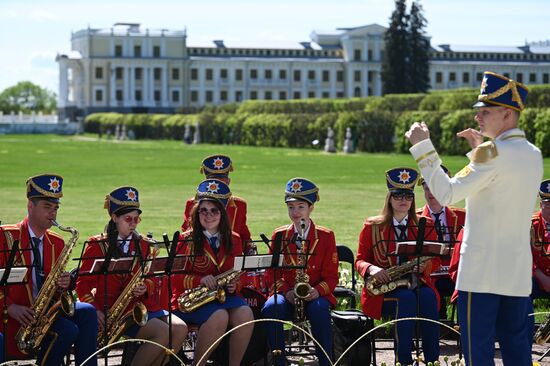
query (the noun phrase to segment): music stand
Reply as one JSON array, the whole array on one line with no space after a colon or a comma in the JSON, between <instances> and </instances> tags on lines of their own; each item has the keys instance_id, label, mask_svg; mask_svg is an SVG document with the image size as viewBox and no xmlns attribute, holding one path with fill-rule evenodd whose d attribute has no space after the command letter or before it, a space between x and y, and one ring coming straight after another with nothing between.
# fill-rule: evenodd
<instances>
[{"instance_id":1,"label":"music stand","mask_svg":"<svg viewBox=\"0 0 550 366\"><path fill-rule=\"evenodd\" d=\"M11 248L2 250L1 253L4 259L4 268L0 268L0 286L3 292L3 309L2 313L3 327L3 332L4 336L7 336L7 325L9 318L8 319L7 290L8 286L21 285L27 283L26 277L29 269L33 265L22 266L20 265L14 266L17 257L18 261L23 257L22 252L32 250L29 248L24 249L19 247L20 240L15 240L13 243ZM7 355L7 337L3 343L3 352L6 357Z\"/></svg>"}]
</instances>

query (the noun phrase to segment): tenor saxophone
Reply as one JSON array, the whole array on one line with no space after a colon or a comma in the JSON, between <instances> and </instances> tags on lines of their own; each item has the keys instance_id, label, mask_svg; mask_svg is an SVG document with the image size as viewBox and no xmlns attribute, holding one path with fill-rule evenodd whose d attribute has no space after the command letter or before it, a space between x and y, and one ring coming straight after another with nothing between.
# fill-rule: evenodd
<instances>
[{"instance_id":1,"label":"tenor saxophone","mask_svg":"<svg viewBox=\"0 0 550 366\"><path fill-rule=\"evenodd\" d=\"M204 305L215 300L216 300L220 303L224 303L226 299L226 293L224 287L232 282L239 277L244 271L229 270L215 277L218 286L214 289L209 289L206 285L201 285L192 289L186 290L178 299L179 308L182 312L187 313L191 312Z\"/></svg>"},{"instance_id":2,"label":"tenor saxophone","mask_svg":"<svg viewBox=\"0 0 550 366\"><path fill-rule=\"evenodd\" d=\"M305 321L305 299L313 289L309 283L309 276L306 272L305 268L305 259L302 250L304 244L302 243L301 247L297 249L297 266L300 267L296 270L295 281L295 285L293 289L295 306L294 321L298 323ZM301 236L304 240L305 221L302 217L301 222Z\"/></svg>"},{"instance_id":3,"label":"tenor saxophone","mask_svg":"<svg viewBox=\"0 0 550 366\"><path fill-rule=\"evenodd\" d=\"M72 292L64 291L61 293L59 299L55 300L58 287L57 283L59 278L64 271L73 249L79 237L79 233L74 227L63 227L53 220L52 224L62 231L71 232L71 238L64 248L43 284L32 306L34 313L33 318L27 326L20 328L15 337L16 344L20 351L25 354L36 353L48 331L60 314L61 311L70 316L74 315L75 307L74 298Z\"/></svg>"},{"instance_id":4,"label":"tenor saxophone","mask_svg":"<svg viewBox=\"0 0 550 366\"><path fill-rule=\"evenodd\" d=\"M142 302L138 302L128 311L124 311L134 298L133 291L143 284L142 274L149 272L152 263L151 256L148 256L144 266L140 265L138 269L133 275L130 281L114 303L109 309L105 325L103 330L98 332L98 344L99 348L116 342L134 323L141 327L147 323L148 319L148 314L146 306ZM105 344L105 331L107 331L107 344Z\"/></svg>"},{"instance_id":5,"label":"tenor saxophone","mask_svg":"<svg viewBox=\"0 0 550 366\"><path fill-rule=\"evenodd\" d=\"M419 257L419 260L415 259L400 265L392 267L386 270L386 272L390 278L389 283L380 283L372 276L365 280L365 288L371 296L377 296L394 290L399 287L403 287L410 288L411 285L409 280L403 277L408 274L412 273L413 269L417 264L421 264L433 258L428 256Z\"/></svg>"}]
</instances>

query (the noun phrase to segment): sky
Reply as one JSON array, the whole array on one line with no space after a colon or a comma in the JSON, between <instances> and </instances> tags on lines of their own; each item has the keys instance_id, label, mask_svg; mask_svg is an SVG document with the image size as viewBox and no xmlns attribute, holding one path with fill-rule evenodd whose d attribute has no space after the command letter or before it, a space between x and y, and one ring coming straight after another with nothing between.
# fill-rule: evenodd
<instances>
[{"instance_id":1,"label":"sky","mask_svg":"<svg viewBox=\"0 0 550 366\"><path fill-rule=\"evenodd\" d=\"M309 41L312 30L325 31L334 31L338 28L353 27L376 23L387 27L394 5L394 0L174 0L0 0L0 91L23 80L29 80L58 93L58 66L55 60L56 54L69 52L71 33L85 28L110 28L114 23L121 22L141 23L141 28L180 30L187 29L187 46L212 44L213 39L222 39L228 45L244 42L261 47L265 44L281 42L287 43ZM426 32L431 38L432 45L442 44L504 46L521 46L527 42L550 40L550 0L421 0L428 23Z\"/></svg>"}]
</instances>

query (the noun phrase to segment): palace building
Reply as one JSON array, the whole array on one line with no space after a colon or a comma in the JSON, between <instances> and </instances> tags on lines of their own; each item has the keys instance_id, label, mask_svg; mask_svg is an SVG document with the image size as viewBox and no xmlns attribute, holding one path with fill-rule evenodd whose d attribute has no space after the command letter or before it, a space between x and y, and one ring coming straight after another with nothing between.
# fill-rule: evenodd
<instances>
[{"instance_id":1,"label":"palace building","mask_svg":"<svg viewBox=\"0 0 550 366\"><path fill-rule=\"evenodd\" d=\"M291 99L363 97L382 94L381 61L384 55L384 38L385 27L375 24L352 28L340 28L333 32L312 31L310 41L287 45L280 44L253 46L242 44L227 44L222 40L214 40L211 45L187 45L187 30L145 30L135 23L118 23L109 29L84 29L71 34L71 52L56 57L59 67L59 98L58 105L60 118L74 118L97 112L150 113L172 113L183 109L249 100L287 100ZM432 45L430 53L430 83L432 89L448 89L479 86L483 72L489 69L530 85L549 83L550 65L550 41L517 46L503 47Z\"/></svg>"}]
</instances>

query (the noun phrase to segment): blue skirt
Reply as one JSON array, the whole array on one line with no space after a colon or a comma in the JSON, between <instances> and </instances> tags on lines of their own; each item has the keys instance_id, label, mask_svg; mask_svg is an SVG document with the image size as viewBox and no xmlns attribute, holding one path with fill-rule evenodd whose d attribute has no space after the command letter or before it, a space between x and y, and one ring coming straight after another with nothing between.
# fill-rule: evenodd
<instances>
[{"instance_id":1,"label":"blue skirt","mask_svg":"<svg viewBox=\"0 0 550 366\"><path fill-rule=\"evenodd\" d=\"M141 328L141 326L135 324L127 330L124 334L126 337L131 338L135 338L138 332ZM164 310L158 310L160 311L152 312L148 312L148 321L155 318L158 318L169 315L168 311Z\"/></svg>"},{"instance_id":2,"label":"blue skirt","mask_svg":"<svg viewBox=\"0 0 550 366\"><path fill-rule=\"evenodd\" d=\"M190 313L185 313L178 310L173 313L182 319L185 323L192 324L201 325L208 320L209 317L216 311L220 309L228 309L237 308L241 306L247 306L245 300L239 296L235 295L228 295L224 303L220 303L215 301L209 303L202 306L196 310Z\"/></svg>"}]
</instances>

